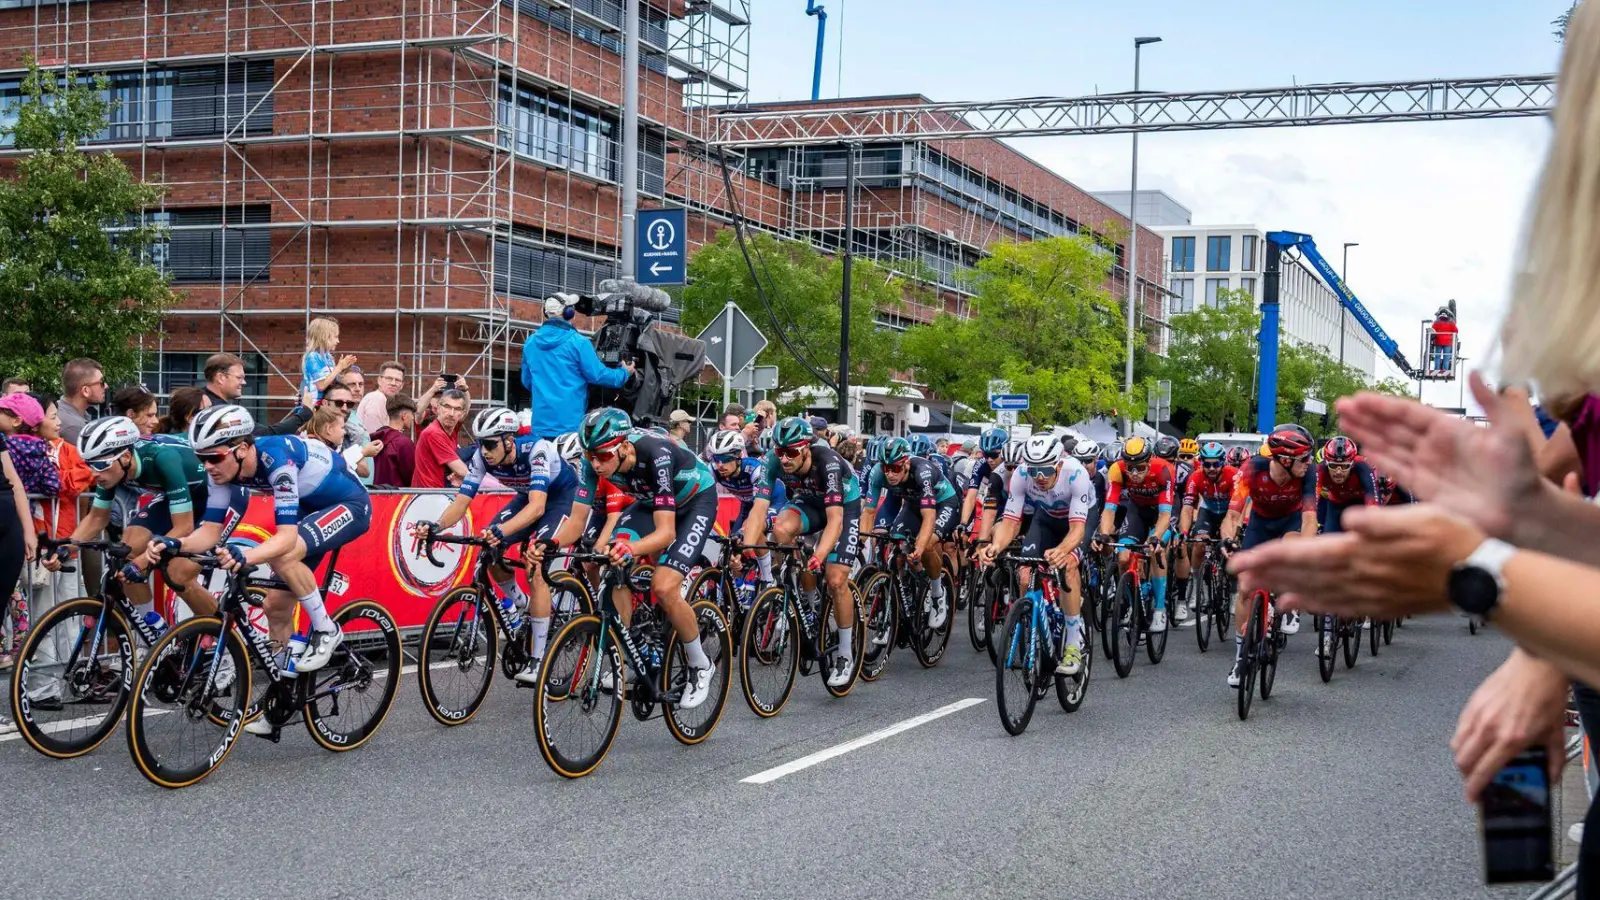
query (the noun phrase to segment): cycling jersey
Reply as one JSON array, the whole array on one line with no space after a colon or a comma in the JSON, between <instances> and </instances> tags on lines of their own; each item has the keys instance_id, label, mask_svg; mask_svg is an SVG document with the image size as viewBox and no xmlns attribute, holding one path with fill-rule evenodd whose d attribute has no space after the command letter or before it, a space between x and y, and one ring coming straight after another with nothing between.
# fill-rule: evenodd
<instances>
[{"instance_id":1,"label":"cycling jersey","mask_svg":"<svg viewBox=\"0 0 1600 900\"><path fill-rule=\"evenodd\" d=\"M971 474L970 490L976 490L978 506L983 509L998 509L1004 506L1007 496L1008 473L1003 462L991 465L989 459L982 459L975 465Z\"/></svg>"},{"instance_id":2,"label":"cycling jersey","mask_svg":"<svg viewBox=\"0 0 1600 900\"><path fill-rule=\"evenodd\" d=\"M1340 506L1346 506L1362 503L1369 505L1377 505L1377 493L1371 468L1365 462L1357 461L1353 465L1349 474L1342 485L1334 481L1326 463L1319 464L1316 468L1316 493L1318 498Z\"/></svg>"},{"instance_id":3,"label":"cycling jersey","mask_svg":"<svg viewBox=\"0 0 1600 900\"><path fill-rule=\"evenodd\" d=\"M241 473L229 484L209 483L205 522L222 523L234 493L241 491L271 493L274 498L275 523L280 526L298 524L304 515L349 501L369 505L366 489L346 467L343 460L320 441L308 441L292 435L268 435L256 439L257 465L254 475L246 477Z\"/></svg>"},{"instance_id":4,"label":"cycling jersey","mask_svg":"<svg viewBox=\"0 0 1600 900\"><path fill-rule=\"evenodd\" d=\"M758 478L755 483L755 498L771 500L775 485L782 484L791 503L812 502L827 506L842 506L861 499L860 483L850 466L834 451L820 440L810 444L810 464L806 472L790 474L782 469L776 450L770 451L762 460Z\"/></svg>"},{"instance_id":5,"label":"cycling jersey","mask_svg":"<svg viewBox=\"0 0 1600 900\"><path fill-rule=\"evenodd\" d=\"M208 492L209 479L187 443L140 439L131 449L133 461L120 486L133 489L141 494L161 495L169 514L192 512L197 502L203 505ZM93 508L108 509L113 508L116 489L106 489L96 485Z\"/></svg>"},{"instance_id":6,"label":"cycling jersey","mask_svg":"<svg viewBox=\"0 0 1600 900\"><path fill-rule=\"evenodd\" d=\"M1279 484L1271 477L1272 459L1265 457L1251 457L1238 475L1230 505L1230 511L1244 513L1246 501L1250 503L1253 518L1279 519L1296 513L1314 509L1315 495L1315 478L1309 475L1297 477L1291 474L1287 483Z\"/></svg>"},{"instance_id":7,"label":"cycling jersey","mask_svg":"<svg viewBox=\"0 0 1600 900\"><path fill-rule=\"evenodd\" d=\"M1194 471L1185 483L1183 501L1184 507L1197 508L1215 515L1225 514L1231 502L1238 470L1230 466L1224 466L1215 480L1209 478L1202 468Z\"/></svg>"},{"instance_id":8,"label":"cycling jersey","mask_svg":"<svg viewBox=\"0 0 1600 900\"><path fill-rule=\"evenodd\" d=\"M1144 477L1135 480L1128 471L1126 461L1119 460L1112 464L1107 472L1107 506L1119 506L1125 501L1143 507L1158 507L1159 511L1170 512L1174 501L1175 483L1175 470L1171 463L1159 458L1152 458Z\"/></svg>"},{"instance_id":9,"label":"cycling jersey","mask_svg":"<svg viewBox=\"0 0 1600 900\"><path fill-rule=\"evenodd\" d=\"M468 472L457 493L474 498L485 476L490 474L505 487L523 494L534 491L540 491L552 496L569 494L577 488L577 474L560 457L552 441L536 438L516 441L511 459L501 465L488 464L481 447L474 448L468 461Z\"/></svg>"},{"instance_id":10,"label":"cycling jersey","mask_svg":"<svg viewBox=\"0 0 1600 900\"><path fill-rule=\"evenodd\" d=\"M1174 463L1175 471L1175 485L1177 490L1181 491L1188 483L1193 474L1198 471L1198 467L1192 462L1179 462Z\"/></svg>"},{"instance_id":11,"label":"cycling jersey","mask_svg":"<svg viewBox=\"0 0 1600 900\"><path fill-rule=\"evenodd\" d=\"M760 478L761 461L753 457L745 457L740 460L738 467L731 476L724 476L713 463L712 469L719 497L735 498L739 504L739 511L733 522L733 527L738 528L746 519L756 497L756 483ZM781 508L786 502L784 485L780 482L773 486L770 498L772 509Z\"/></svg>"},{"instance_id":12,"label":"cycling jersey","mask_svg":"<svg viewBox=\"0 0 1600 900\"><path fill-rule=\"evenodd\" d=\"M1028 477L1020 467L1012 473L1004 515L1007 520L1020 522L1026 512L1036 512L1035 523L1040 518L1074 521L1083 521L1094 504L1094 490L1090 476L1080 463L1068 457L1063 459L1054 485L1048 488L1041 487L1035 479Z\"/></svg>"},{"instance_id":13,"label":"cycling jersey","mask_svg":"<svg viewBox=\"0 0 1600 900\"><path fill-rule=\"evenodd\" d=\"M936 467L938 471L948 479L953 479L952 463L949 457L942 453L936 451L923 458L931 462Z\"/></svg>"},{"instance_id":14,"label":"cycling jersey","mask_svg":"<svg viewBox=\"0 0 1600 900\"><path fill-rule=\"evenodd\" d=\"M903 480L897 485L888 481L881 463L874 466L869 476L867 494L870 502L874 507L884 504L886 496L901 500L916 499L921 508L931 508L955 498L957 493L952 483L930 459L911 457Z\"/></svg>"},{"instance_id":15,"label":"cycling jersey","mask_svg":"<svg viewBox=\"0 0 1600 900\"><path fill-rule=\"evenodd\" d=\"M622 492L657 510L673 510L699 494L713 490L715 480L709 465L682 444L660 436L636 430L630 433L627 439L633 446L636 458L633 467L627 472L617 471L604 479ZM596 494L599 477L586 457L582 460L574 502L588 506Z\"/></svg>"}]
</instances>

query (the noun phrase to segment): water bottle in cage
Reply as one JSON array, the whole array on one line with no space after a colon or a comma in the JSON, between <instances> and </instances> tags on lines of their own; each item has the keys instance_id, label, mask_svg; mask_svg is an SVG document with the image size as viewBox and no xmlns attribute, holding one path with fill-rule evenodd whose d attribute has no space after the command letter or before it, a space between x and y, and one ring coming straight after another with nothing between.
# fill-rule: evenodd
<instances>
[{"instance_id":1,"label":"water bottle in cage","mask_svg":"<svg viewBox=\"0 0 1600 900\"><path fill-rule=\"evenodd\" d=\"M735 584L735 591L738 603L741 609L747 610L753 605L757 590L757 573L753 570L748 569Z\"/></svg>"},{"instance_id":2,"label":"water bottle in cage","mask_svg":"<svg viewBox=\"0 0 1600 900\"><path fill-rule=\"evenodd\" d=\"M1053 646L1060 647L1065 627L1065 617L1055 602L1044 593L1035 592L1037 596L1034 602L1044 602L1046 618L1049 624L1050 634Z\"/></svg>"}]
</instances>

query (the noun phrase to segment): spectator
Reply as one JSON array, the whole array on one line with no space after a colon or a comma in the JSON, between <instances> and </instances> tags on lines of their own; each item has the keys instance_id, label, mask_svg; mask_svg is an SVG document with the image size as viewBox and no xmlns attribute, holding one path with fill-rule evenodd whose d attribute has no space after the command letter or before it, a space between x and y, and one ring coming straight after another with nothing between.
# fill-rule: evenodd
<instances>
[{"instance_id":1,"label":"spectator","mask_svg":"<svg viewBox=\"0 0 1600 900\"><path fill-rule=\"evenodd\" d=\"M28 393L16 393L0 397L0 432L7 436L13 464L27 494L49 497L55 497L60 489L59 473L51 459L49 445L35 433L44 420L44 411L38 400Z\"/></svg>"},{"instance_id":2,"label":"spectator","mask_svg":"<svg viewBox=\"0 0 1600 900\"><path fill-rule=\"evenodd\" d=\"M347 433L352 441L364 445L370 441L370 430L361 421L358 411L360 402L366 393L364 376L358 366L353 366L340 376L338 383L348 390L353 403L348 413Z\"/></svg>"},{"instance_id":3,"label":"spectator","mask_svg":"<svg viewBox=\"0 0 1600 900\"><path fill-rule=\"evenodd\" d=\"M401 363L391 360L380 364L377 379L377 390L359 398L358 413L369 433L373 434L389 425L388 401L401 393L404 387L406 372ZM413 410L429 408L438 392L449 386L443 378L435 378L432 384L422 396L411 401Z\"/></svg>"},{"instance_id":4,"label":"spectator","mask_svg":"<svg viewBox=\"0 0 1600 900\"><path fill-rule=\"evenodd\" d=\"M761 400L754 405L754 410L758 417L758 425L763 429L775 426L778 418L775 404L769 400Z\"/></svg>"},{"instance_id":5,"label":"spectator","mask_svg":"<svg viewBox=\"0 0 1600 900\"><path fill-rule=\"evenodd\" d=\"M373 487L381 488L403 488L411 485L414 476L416 447L410 436L415 424L416 404L408 395L397 393L387 399L388 423L373 433L374 438L382 443L382 449L374 461Z\"/></svg>"},{"instance_id":6,"label":"spectator","mask_svg":"<svg viewBox=\"0 0 1600 900\"><path fill-rule=\"evenodd\" d=\"M24 563L36 558L37 542L22 481L14 466L9 447L9 438L0 433L0 623L10 618L10 602L20 578ZM4 714L0 712L0 735L16 731L16 725Z\"/></svg>"},{"instance_id":7,"label":"spectator","mask_svg":"<svg viewBox=\"0 0 1600 900\"><path fill-rule=\"evenodd\" d=\"M345 415L346 421L341 431L339 450L344 451L352 447L359 451L371 443L370 437L363 431L358 434L349 424L349 420L354 414L356 403L349 388L341 382L335 382L326 389L322 399L313 415L313 421L307 425L307 431L319 437L323 436L313 428L317 418L316 414L324 409L329 410L329 414ZM353 454L348 461L350 469L365 483L371 483L371 466L365 464L365 458L358 460Z\"/></svg>"},{"instance_id":8,"label":"spectator","mask_svg":"<svg viewBox=\"0 0 1600 900\"><path fill-rule=\"evenodd\" d=\"M247 379L243 361L238 357L228 353L217 353L207 358L203 370L204 390L210 402L206 405L236 404L242 402ZM256 430L257 436L271 434L283 435L300 433L309 421L316 398L303 394L298 405L286 416L275 425L258 424Z\"/></svg>"},{"instance_id":9,"label":"spectator","mask_svg":"<svg viewBox=\"0 0 1600 900\"><path fill-rule=\"evenodd\" d=\"M1436 374L1448 374L1453 367L1453 355L1458 332L1454 311L1448 307L1440 307L1432 324L1432 346L1430 350L1431 370Z\"/></svg>"},{"instance_id":10,"label":"spectator","mask_svg":"<svg viewBox=\"0 0 1600 900\"><path fill-rule=\"evenodd\" d=\"M182 437L186 439L188 427L197 412L212 405L211 395L200 387L181 387L172 391L168 401L168 413L158 421L157 433Z\"/></svg>"},{"instance_id":11,"label":"spectator","mask_svg":"<svg viewBox=\"0 0 1600 900\"><path fill-rule=\"evenodd\" d=\"M156 397L139 385L129 385L119 389L113 394L109 403L109 414L125 416L134 422L143 437L148 437L155 433L159 424L158 402Z\"/></svg>"},{"instance_id":12,"label":"spectator","mask_svg":"<svg viewBox=\"0 0 1600 900\"><path fill-rule=\"evenodd\" d=\"M694 419L687 411L680 409L674 409L669 416L670 426L668 430L669 435L687 444L693 429Z\"/></svg>"},{"instance_id":13,"label":"spectator","mask_svg":"<svg viewBox=\"0 0 1600 900\"><path fill-rule=\"evenodd\" d=\"M78 358L70 361L64 366L62 378L63 394L58 408L62 423L61 434L68 442L76 445L82 429L89 420L89 407L104 403L106 399L106 387L102 369L96 361L86 358Z\"/></svg>"},{"instance_id":14,"label":"spectator","mask_svg":"<svg viewBox=\"0 0 1600 900\"><path fill-rule=\"evenodd\" d=\"M467 468L460 458L458 449L460 428L469 402L464 392L450 387L438 395L437 416L423 431L416 444L414 471L410 486L418 488L442 488L458 485L467 473Z\"/></svg>"},{"instance_id":15,"label":"spectator","mask_svg":"<svg viewBox=\"0 0 1600 900\"><path fill-rule=\"evenodd\" d=\"M74 446L59 436L60 422L54 396L34 394L45 412L37 430L37 436L48 444L51 460L59 471L60 486L55 501L44 504L45 532L58 541L70 537L78 525L77 499L93 482L93 474ZM34 571L34 589L30 600L29 621L37 622L57 605L83 594L78 573L61 571L51 573L40 567ZM71 629L59 628L51 631L51 638L39 647L37 659L43 670L70 657L74 635ZM63 709L59 678L40 678L27 685L29 699L33 708L54 711Z\"/></svg>"},{"instance_id":16,"label":"spectator","mask_svg":"<svg viewBox=\"0 0 1600 900\"><path fill-rule=\"evenodd\" d=\"M19 377L11 377L5 379L0 385L0 396L6 395L19 392L27 392L31 391L31 385L28 379Z\"/></svg>"},{"instance_id":17,"label":"spectator","mask_svg":"<svg viewBox=\"0 0 1600 900\"><path fill-rule=\"evenodd\" d=\"M335 319L319 317L311 320L306 329L306 348L302 360L302 373L301 392L311 396L313 403L321 399L322 392L356 363L356 356L344 355L335 360L333 353L339 342L339 326Z\"/></svg>"},{"instance_id":18,"label":"spectator","mask_svg":"<svg viewBox=\"0 0 1600 900\"><path fill-rule=\"evenodd\" d=\"M531 433L538 437L552 439L564 433L577 430L586 409L588 385L610 388L621 388L633 373L633 364L629 362L620 367L608 367L601 363L590 340L575 329L570 321L575 313L572 304L577 299L571 295L559 294L546 300L544 305L545 321L527 340L523 349L521 382L531 393Z\"/></svg>"},{"instance_id":19,"label":"spectator","mask_svg":"<svg viewBox=\"0 0 1600 900\"><path fill-rule=\"evenodd\" d=\"M742 429L744 422L744 416L742 408L735 405L726 409L719 418L717 427L717 431L736 431Z\"/></svg>"},{"instance_id":20,"label":"spectator","mask_svg":"<svg viewBox=\"0 0 1600 900\"><path fill-rule=\"evenodd\" d=\"M308 426L308 436L320 441L342 457L347 467L366 483L370 482L372 475L371 459L382 450L381 442L374 441L359 445L348 438L347 411L328 402L326 393L324 402L316 409ZM328 388L327 394L331 394L335 387L343 390L342 384Z\"/></svg>"}]
</instances>

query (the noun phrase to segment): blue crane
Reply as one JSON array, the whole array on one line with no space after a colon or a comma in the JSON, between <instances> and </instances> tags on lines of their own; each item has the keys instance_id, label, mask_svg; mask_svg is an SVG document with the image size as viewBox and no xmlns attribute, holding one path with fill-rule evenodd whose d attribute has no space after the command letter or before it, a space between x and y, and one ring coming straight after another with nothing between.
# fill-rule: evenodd
<instances>
[{"instance_id":1,"label":"blue crane","mask_svg":"<svg viewBox=\"0 0 1600 900\"><path fill-rule=\"evenodd\" d=\"M1267 234L1267 259L1264 274L1258 391L1257 430L1262 433L1269 433L1276 423L1279 334L1279 312L1281 256L1285 249L1294 248L1310 261L1334 292L1342 306L1361 324L1381 352L1397 365L1409 378L1418 378L1420 374L1410 363L1398 345L1376 321L1318 249L1310 235L1287 231L1274 231Z\"/></svg>"},{"instance_id":2,"label":"blue crane","mask_svg":"<svg viewBox=\"0 0 1600 900\"><path fill-rule=\"evenodd\" d=\"M811 100L815 101L819 99L822 73L827 15L824 7L820 5L814 0L807 0L806 16L817 16L817 23L816 42Z\"/></svg>"}]
</instances>

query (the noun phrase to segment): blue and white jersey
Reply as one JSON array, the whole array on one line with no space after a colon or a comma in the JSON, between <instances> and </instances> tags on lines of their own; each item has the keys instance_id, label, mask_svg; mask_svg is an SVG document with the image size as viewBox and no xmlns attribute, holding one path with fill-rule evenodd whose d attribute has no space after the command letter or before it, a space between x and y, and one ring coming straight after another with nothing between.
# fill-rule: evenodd
<instances>
[{"instance_id":1,"label":"blue and white jersey","mask_svg":"<svg viewBox=\"0 0 1600 900\"><path fill-rule=\"evenodd\" d=\"M1070 457L1062 457L1055 485L1047 489L1039 486L1034 480L1026 475L1025 467L1019 466L1011 475L1004 515L1007 520L1019 521L1025 513L1032 512L1055 519L1066 519L1073 522L1084 521L1095 502L1095 487L1089 474L1077 460Z\"/></svg>"},{"instance_id":2,"label":"blue and white jersey","mask_svg":"<svg viewBox=\"0 0 1600 900\"><path fill-rule=\"evenodd\" d=\"M257 468L249 478L241 474L228 484L209 483L204 522L225 522L233 499L238 491L270 493L274 496L275 523L280 526L297 524L302 515L354 500L367 504L367 490L346 466L342 458L321 442L288 435L272 435L256 438Z\"/></svg>"},{"instance_id":3,"label":"blue and white jersey","mask_svg":"<svg viewBox=\"0 0 1600 900\"><path fill-rule=\"evenodd\" d=\"M757 483L761 479L762 460L757 457L744 457L732 476L724 477L714 463L712 467L719 496L738 499L740 510L734 524L742 523L753 505ZM786 503L786 493L782 481L773 484L769 507L774 510L782 508Z\"/></svg>"},{"instance_id":4,"label":"blue and white jersey","mask_svg":"<svg viewBox=\"0 0 1600 900\"><path fill-rule=\"evenodd\" d=\"M486 462L481 447L475 448L468 463L468 471L457 493L470 497L475 496L486 474L494 477L503 485L520 493L538 491L553 495L572 493L577 487L577 474L559 455L552 441L540 438L516 441L514 454L508 463L493 466Z\"/></svg>"}]
</instances>

